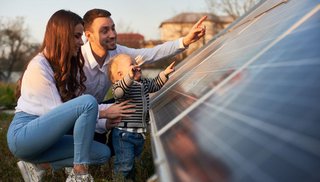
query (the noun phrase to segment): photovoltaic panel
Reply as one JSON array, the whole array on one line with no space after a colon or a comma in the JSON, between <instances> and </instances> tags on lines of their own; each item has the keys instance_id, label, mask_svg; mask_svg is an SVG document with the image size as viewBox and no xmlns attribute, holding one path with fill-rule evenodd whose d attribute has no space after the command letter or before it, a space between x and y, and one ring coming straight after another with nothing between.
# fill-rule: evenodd
<instances>
[{"instance_id":1,"label":"photovoltaic panel","mask_svg":"<svg viewBox=\"0 0 320 182\"><path fill-rule=\"evenodd\" d=\"M186 59L176 72L170 79L169 84L162 90L153 96L151 113L154 156L158 174L161 181L308 181L320 181L320 78L320 1L312 0L307 1L293 0L287 1L264 1L247 14L233 24L225 31L204 47Z\"/></svg>"},{"instance_id":2,"label":"photovoltaic panel","mask_svg":"<svg viewBox=\"0 0 320 182\"><path fill-rule=\"evenodd\" d=\"M209 55L201 62L192 61L197 63L196 67L192 67L191 72L183 71L184 75L178 78L173 75L173 83L175 79L179 79L179 81L175 82L173 86L169 83L164 89L168 87L170 88L170 92L185 93L189 96L195 97L195 99L202 95L209 89L211 89L212 84L216 84L225 77L236 69L255 56L261 50L273 41L284 32L289 26L306 12L293 13L283 8L283 12L277 12L269 11L270 16L266 16L260 17L260 21L256 21L255 23L247 23L247 25L242 25L242 30L240 27L230 33L233 35L224 35L226 39L219 49ZM175 101L179 103L177 112L179 113L188 107L191 101L187 104L183 101L190 100L183 95L171 93L170 96L165 98L168 102ZM162 115L168 116L165 114L173 109L168 107L155 107L155 112L159 113L163 112L163 114L159 114L161 122L157 122L158 128L160 128L160 125L164 125L171 120L174 115L170 117L171 113L167 118L162 118ZM277 14L284 16L286 18L280 19L275 23L271 23L274 21ZM154 101L154 105L157 105L159 101L164 104L163 98L159 99L155 97ZM204 50L209 49L216 50L210 47L217 45L213 43L213 44ZM267 25L263 23L267 21ZM296 8L299 5L295 5ZM195 60L198 57L194 57Z\"/></svg>"}]
</instances>

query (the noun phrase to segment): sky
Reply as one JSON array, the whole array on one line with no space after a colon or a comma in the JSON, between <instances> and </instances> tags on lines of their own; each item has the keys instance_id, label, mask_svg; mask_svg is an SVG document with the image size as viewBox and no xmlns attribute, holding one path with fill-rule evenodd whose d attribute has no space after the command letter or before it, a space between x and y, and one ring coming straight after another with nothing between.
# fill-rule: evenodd
<instances>
[{"instance_id":1,"label":"sky","mask_svg":"<svg viewBox=\"0 0 320 182\"><path fill-rule=\"evenodd\" d=\"M159 1L151 0L116 0L112 1L108 0L0 0L0 17L6 19L13 19L17 17L25 17L25 27L28 29L31 36L30 38L36 42L42 42L46 24L52 14L58 10L63 9L70 10L78 14L82 17L86 11L95 8L107 9L112 14L112 18L115 22L118 33L127 30L144 35L145 40L154 40L160 38L159 26L161 22L170 18L182 12L208 12L208 9L206 5L206 0L157 0Z\"/></svg>"}]
</instances>

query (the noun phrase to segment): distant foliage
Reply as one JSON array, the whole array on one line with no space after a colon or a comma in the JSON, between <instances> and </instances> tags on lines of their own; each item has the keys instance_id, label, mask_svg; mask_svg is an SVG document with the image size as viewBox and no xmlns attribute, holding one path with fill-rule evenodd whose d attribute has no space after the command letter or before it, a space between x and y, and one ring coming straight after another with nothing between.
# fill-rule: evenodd
<instances>
[{"instance_id":1,"label":"distant foliage","mask_svg":"<svg viewBox=\"0 0 320 182\"><path fill-rule=\"evenodd\" d=\"M233 18L234 20L241 16L250 10L255 5L259 2L261 1L259 0L206 0L206 2L208 6L209 11L217 15L222 14L227 15Z\"/></svg>"},{"instance_id":2,"label":"distant foliage","mask_svg":"<svg viewBox=\"0 0 320 182\"><path fill-rule=\"evenodd\" d=\"M5 109L14 109L15 105L16 105L15 88L15 84L11 84L1 83L0 81L0 110Z\"/></svg>"},{"instance_id":3,"label":"distant foliage","mask_svg":"<svg viewBox=\"0 0 320 182\"><path fill-rule=\"evenodd\" d=\"M35 55L39 48L39 43L32 43L28 28L25 26L23 17L17 17L13 19L5 19L2 17L0 17L0 76L0 81L6 82L10 82L10 79L14 71L20 71L24 69L28 61Z\"/></svg>"}]
</instances>

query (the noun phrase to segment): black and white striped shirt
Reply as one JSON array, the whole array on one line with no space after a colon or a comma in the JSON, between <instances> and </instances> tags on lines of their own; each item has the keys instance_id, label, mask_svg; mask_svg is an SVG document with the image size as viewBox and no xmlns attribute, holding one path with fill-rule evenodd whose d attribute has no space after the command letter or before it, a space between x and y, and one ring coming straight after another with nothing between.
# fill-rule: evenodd
<instances>
[{"instance_id":1,"label":"black and white striped shirt","mask_svg":"<svg viewBox=\"0 0 320 182\"><path fill-rule=\"evenodd\" d=\"M130 113L130 117L123 117L121 121L117 127L122 130L133 132L142 133L146 132L147 128L147 125L149 121L149 94L160 90L165 83L168 79L162 71L158 76L152 79L148 78L143 78L139 81L135 81L130 79L129 75L125 76L122 80L117 81L116 83L112 85L112 89L113 95L116 101L116 103L120 103L127 100L132 100L128 104L135 105L135 113L131 114Z\"/></svg>"}]
</instances>

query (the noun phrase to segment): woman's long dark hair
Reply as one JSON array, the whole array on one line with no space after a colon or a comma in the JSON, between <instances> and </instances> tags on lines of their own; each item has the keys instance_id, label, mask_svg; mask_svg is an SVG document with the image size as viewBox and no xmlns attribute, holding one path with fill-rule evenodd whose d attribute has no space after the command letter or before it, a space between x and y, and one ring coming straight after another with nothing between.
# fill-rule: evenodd
<instances>
[{"instance_id":1,"label":"woman's long dark hair","mask_svg":"<svg viewBox=\"0 0 320 182\"><path fill-rule=\"evenodd\" d=\"M60 94L61 98L63 102L67 101L83 93L86 88L84 82L86 79L83 69L84 64L84 60L80 59L80 51L75 57L73 54L75 46L74 36L75 26L79 24L83 24L82 18L78 15L70 11L64 10L59 10L52 15L47 24L44 39L40 51L42 51L51 66L53 70L57 88ZM18 85L18 94L19 96L21 86Z\"/></svg>"}]
</instances>

